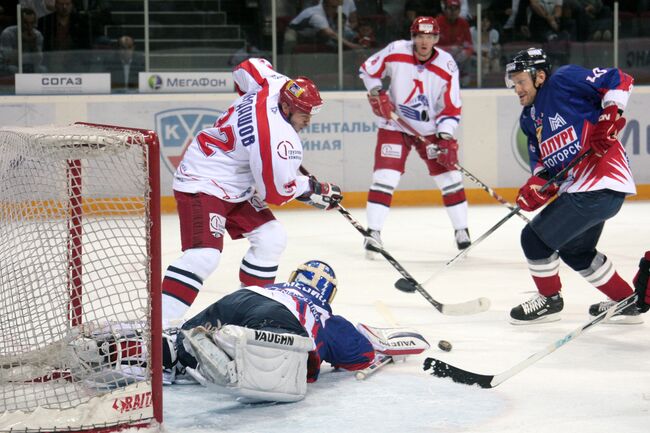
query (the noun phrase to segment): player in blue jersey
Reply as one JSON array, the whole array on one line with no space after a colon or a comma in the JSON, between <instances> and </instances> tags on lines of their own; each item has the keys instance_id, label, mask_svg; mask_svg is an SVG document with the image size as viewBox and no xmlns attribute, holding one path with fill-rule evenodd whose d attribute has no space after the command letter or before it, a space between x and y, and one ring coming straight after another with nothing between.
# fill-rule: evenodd
<instances>
[{"instance_id":1,"label":"player in blue jersey","mask_svg":"<svg viewBox=\"0 0 650 433\"><path fill-rule=\"evenodd\" d=\"M617 68L599 68L587 69L573 65L562 66L551 75L551 68L543 49L529 48L516 54L506 68L506 84L515 91L523 108L519 125L527 137L532 175L519 191L517 203L525 212L537 210L556 196L522 231L521 244L538 293L529 300L513 308L510 313L512 324L527 324L559 320L559 313L563 308L559 264L563 261L610 299L590 306L589 313L594 316L633 293L632 287L619 276L610 259L596 249L605 221L617 214L626 196L635 194L636 190L624 148L616 137L626 123L622 116L632 88L633 78ZM582 153L590 149L591 153L548 189L541 193L541 187ZM631 306L612 318L619 323L642 323L636 304Z\"/></svg>"},{"instance_id":2,"label":"player in blue jersey","mask_svg":"<svg viewBox=\"0 0 650 433\"><path fill-rule=\"evenodd\" d=\"M333 314L330 305L337 291L337 282L334 271L324 262L312 260L299 266L291 275L288 282L269 285L264 287L252 286L242 288L224 297L184 323L175 341L167 335L164 346L163 364L168 373L165 380L172 382L174 372L185 370L200 381L220 385L236 396L259 400L296 401L304 396L307 382L314 382L318 378L321 362L325 361L334 366L349 370L359 370L368 367L374 359L375 353L371 342L343 317ZM229 377L236 367L238 377Z\"/></svg>"}]
</instances>

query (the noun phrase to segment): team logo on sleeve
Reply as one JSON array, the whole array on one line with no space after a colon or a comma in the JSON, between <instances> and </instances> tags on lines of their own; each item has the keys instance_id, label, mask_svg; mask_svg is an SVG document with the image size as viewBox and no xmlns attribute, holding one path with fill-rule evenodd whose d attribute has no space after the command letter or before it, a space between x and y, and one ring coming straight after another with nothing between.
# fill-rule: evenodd
<instances>
[{"instance_id":1,"label":"team logo on sleeve","mask_svg":"<svg viewBox=\"0 0 650 433\"><path fill-rule=\"evenodd\" d=\"M302 160L302 149L295 149L293 144L289 141L283 140L277 145L276 150L279 157L284 160Z\"/></svg>"},{"instance_id":2,"label":"team logo on sleeve","mask_svg":"<svg viewBox=\"0 0 650 433\"><path fill-rule=\"evenodd\" d=\"M194 136L203 129L213 126L215 122L221 115L224 111L204 108L182 108L162 111L155 114L155 128L159 138L161 146L160 150L163 166L171 173L175 172L182 159L187 147L192 141Z\"/></svg>"},{"instance_id":3,"label":"team logo on sleeve","mask_svg":"<svg viewBox=\"0 0 650 433\"><path fill-rule=\"evenodd\" d=\"M226 218L218 214L214 213L209 213L209 229L212 235L216 238L222 237L225 231Z\"/></svg>"}]
</instances>

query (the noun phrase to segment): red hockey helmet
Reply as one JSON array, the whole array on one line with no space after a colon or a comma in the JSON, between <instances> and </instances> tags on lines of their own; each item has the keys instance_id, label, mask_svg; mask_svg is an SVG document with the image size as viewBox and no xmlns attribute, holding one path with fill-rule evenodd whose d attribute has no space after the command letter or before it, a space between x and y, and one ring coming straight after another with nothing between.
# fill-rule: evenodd
<instances>
[{"instance_id":1,"label":"red hockey helmet","mask_svg":"<svg viewBox=\"0 0 650 433\"><path fill-rule=\"evenodd\" d=\"M308 78L301 76L287 82L281 89L280 93L279 102L288 104L291 112L298 110L311 115L315 114L320 111L323 105L323 101L315 84Z\"/></svg>"},{"instance_id":2,"label":"red hockey helmet","mask_svg":"<svg viewBox=\"0 0 650 433\"><path fill-rule=\"evenodd\" d=\"M411 25L410 30L411 35L422 34L431 34L436 35L440 34L440 28L435 18L428 16L421 16L416 18Z\"/></svg>"}]
</instances>

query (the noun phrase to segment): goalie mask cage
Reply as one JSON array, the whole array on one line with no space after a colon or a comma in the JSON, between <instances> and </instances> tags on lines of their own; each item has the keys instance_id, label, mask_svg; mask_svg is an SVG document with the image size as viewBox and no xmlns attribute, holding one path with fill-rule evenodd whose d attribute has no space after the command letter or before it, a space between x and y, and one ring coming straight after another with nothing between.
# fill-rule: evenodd
<instances>
[{"instance_id":1,"label":"goalie mask cage","mask_svg":"<svg viewBox=\"0 0 650 433\"><path fill-rule=\"evenodd\" d=\"M76 124L61 126L0 128L0 432L46 432L115 431L130 427L155 426L162 421L162 399L160 289L160 226L159 145L155 132L104 125Z\"/></svg>"}]
</instances>

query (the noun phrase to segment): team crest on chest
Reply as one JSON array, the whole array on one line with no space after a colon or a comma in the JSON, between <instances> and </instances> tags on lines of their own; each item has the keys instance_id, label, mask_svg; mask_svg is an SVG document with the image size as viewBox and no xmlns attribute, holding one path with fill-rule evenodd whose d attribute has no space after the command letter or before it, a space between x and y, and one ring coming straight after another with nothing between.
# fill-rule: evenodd
<instances>
[{"instance_id":1,"label":"team crest on chest","mask_svg":"<svg viewBox=\"0 0 650 433\"><path fill-rule=\"evenodd\" d=\"M549 117L549 121L551 130L554 131L563 126L566 125L566 122L559 113L555 113L557 114L554 116Z\"/></svg>"}]
</instances>

